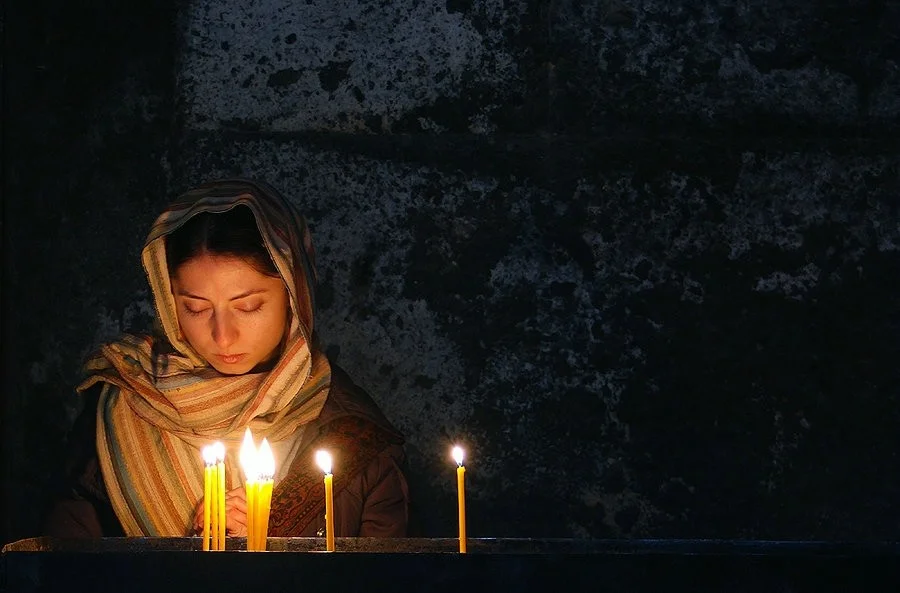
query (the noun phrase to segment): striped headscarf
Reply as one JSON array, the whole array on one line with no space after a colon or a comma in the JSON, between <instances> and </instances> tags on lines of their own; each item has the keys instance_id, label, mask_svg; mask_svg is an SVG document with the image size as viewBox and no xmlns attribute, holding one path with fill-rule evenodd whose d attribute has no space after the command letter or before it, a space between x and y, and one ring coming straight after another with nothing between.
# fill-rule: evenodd
<instances>
[{"instance_id":1,"label":"striped headscarf","mask_svg":"<svg viewBox=\"0 0 900 593\"><path fill-rule=\"evenodd\" d=\"M327 397L331 374L327 357L312 345L315 283L314 256L309 231L302 217L278 192L265 184L241 180L226 180L205 184L180 196L155 220L141 256L153 295L159 324L165 337L127 335L103 346L87 363L88 378L77 388L80 392L99 382L103 384L97 411L97 451L110 501L128 536L183 536L190 528L195 506L203 496L203 464L200 448L217 440L225 442L227 453L226 464L227 490L243 483L236 456L247 425L257 439L282 440L303 430L304 425L318 417ZM292 314L284 349L271 370L237 375L221 375L193 350L180 330L166 260L165 237L200 212L220 213L241 205L251 208L267 249L289 292Z\"/></svg>"}]
</instances>

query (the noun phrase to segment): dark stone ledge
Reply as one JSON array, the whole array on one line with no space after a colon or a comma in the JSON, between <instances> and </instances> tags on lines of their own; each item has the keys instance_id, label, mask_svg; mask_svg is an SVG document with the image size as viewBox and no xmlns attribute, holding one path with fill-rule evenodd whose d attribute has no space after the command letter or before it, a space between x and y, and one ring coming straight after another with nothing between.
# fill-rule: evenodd
<instances>
[{"instance_id":1,"label":"dark stone ledge","mask_svg":"<svg viewBox=\"0 0 900 593\"><path fill-rule=\"evenodd\" d=\"M229 551L216 553L199 553L199 538L114 538L92 541L38 538L12 543L3 549L3 584L11 591L281 591L294 590L315 591L542 591L563 585L567 591L624 591L763 592L896 591L900 583L900 545L895 543L705 540L469 539L469 555L457 554L457 539L397 539L337 538L335 554L323 553L323 538L269 538L269 551L287 553L246 553L243 538L229 538Z\"/></svg>"}]
</instances>

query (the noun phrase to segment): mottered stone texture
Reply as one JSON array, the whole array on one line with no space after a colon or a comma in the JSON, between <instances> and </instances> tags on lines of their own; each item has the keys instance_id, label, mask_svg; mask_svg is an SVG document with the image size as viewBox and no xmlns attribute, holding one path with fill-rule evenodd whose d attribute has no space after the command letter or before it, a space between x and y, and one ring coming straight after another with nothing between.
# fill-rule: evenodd
<instances>
[{"instance_id":1,"label":"mottered stone texture","mask_svg":"<svg viewBox=\"0 0 900 593\"><path fill-rule=\"evenodd\" d=\"M899 481L893 473L895 405L897 298L885 280L900 272L896 249L900 236L889 183L897 158L746 152L727 186L669 166L642 172L624 165L583 173L575 187L565 193L543 178L477 174L409 160L381 160L299 142L205 137L196 139L184 160L187 177L241 175L274 179L311 219L321 273L319 330L331 356L367 388L407 436L414 483L434 530L453 533L453 474L447 451L458 440L469 450L468 499L472 535L782 537L889 536L873 514L888 512ZM883 497L882 507L861 509L850 501ZM210 167L210 153L224 163Z\"/></svg>"},{"instance_id":2,"label":"mottered stone texture","mask_svg":"<svg viewBox=\"0 0 900 593\"><path fill-rule=\"evenodd\" d=\"M421 534L442 537L455 533L455 481L449 447L460 442L467 447L469 536L896 539L900 516L897 462L900 238L900 2L859 3L550 1L246 2L193 0L148 24L160 39L115 37L123 65L103 70L107 84L77 87L81 110L64 109L75 79L110 50L91 34L50 63L58 78L28 71L51 98L23 107L69 159L47 157L36 139L29 158L14 156L15 225L5 259L4 307L27 303L4 334L6 410L28 415L25 425L3 422L7 442L29 454L6 458L16 516L6 513L9 534L33 534L64 446L64 431L78 407L72 393L80 358L97 341L150 322L151 308L137 257L144 234L164 200L201 180L237 175L266 179L299 205L311 223L320 272L318 330L330 356L367 389L407 438L410 480ZM114 12L107 22L88 14L96 31L119 30L129 17ZM65 307L49 286L81 287ZM53 246L36 238L48 224L56 230Z\"/></svg>"},{"instance_id":3,"label":"mottered stone texture","mask_svg":"<svg viewBox=\"0 0 900 593\"><path fill-rule=\"evenodd\" d=\"M605 132L639 122L662 129L687 122L753 124L756 116L777 124L842 126L868 120L896 122L900 89L897 51L900 10L896 2L852 3L843 7L815 2L687 2L606 0L514 3L483 0L326 1L257 0L249 3L194 0L187 11L180 73L186 125L193 129L230 129L268 131L489 133L548 130Z\"/></svg>"}]
</instances>

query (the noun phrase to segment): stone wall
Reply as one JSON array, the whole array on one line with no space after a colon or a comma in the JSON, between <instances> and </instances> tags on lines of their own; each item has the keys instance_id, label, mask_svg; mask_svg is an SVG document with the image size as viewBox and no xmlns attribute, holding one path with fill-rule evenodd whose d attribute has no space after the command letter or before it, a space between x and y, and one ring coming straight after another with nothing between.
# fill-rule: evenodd
<instances>
[{"instance_id":1,"label":"stone wall","mask_svg":"<svg viewBox=\"0 0 900 593\"><path fill-rule=\"evenodd\" d=\"M267 179L295 201L309 218L319 254L321 281L319 330L332 358L368 390L407 437L411 480L424 535L452 535L455 521L452 442L467 446L470 536L896 539L900 477L896 470L900 301L894 289L900 268L900 2L833 3L556 1L242 2L192 0L180 10L148 3L137 14L43 14L44 41L22 40L29 49L47 51L55 74L21 73L32 84L18 98L50 95L23 106L28 151L11 155L5 304L6 408L25 423L4 421L8 450L26 447L27 456L6 456L13 491L10 535L31 533L77 404L71 392L81 356L97 341L148 322L151 310L137 257L146 227L168 196L204 179L235 175ZM72 19L89 29L72 48L63 32ZM68 105L72 81L87 74L93 82L77 87L80 104Z\"/></svg>"}]
</instances>

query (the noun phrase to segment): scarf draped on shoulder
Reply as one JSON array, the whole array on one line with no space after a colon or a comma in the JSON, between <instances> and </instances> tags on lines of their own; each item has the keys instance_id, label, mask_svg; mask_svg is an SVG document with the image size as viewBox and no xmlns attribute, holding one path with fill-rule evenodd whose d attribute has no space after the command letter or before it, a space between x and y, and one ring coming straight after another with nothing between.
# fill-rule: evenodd
<instances>
[{"instance_id":1,"label":"scarf draped on shoulder","mask_svg":"<svg viewBox=\"0 0 900 593\"><path fill-rule=\"evenodd\" d=\"M236 454L248 425L256 437L276 441L295 435L319 416L328 394L332 371L325 356L312 345L315 283L314 256L309 231L302 217L277 191L263 184L236 179L210 183L183 194L156 219L145 244L141 259L148 278L163 337L128 335L102 346L86 365L88 377L77 389L81 392L98 383L103 384L97 411L97 451L110 501L128 536L184 536L190 529L195 507L203 495L203 465L200 449L218 439L226 445L227 490L242 483ZM220 374L195 352L180 331L166 260L165 237L200 212L221 213L240 205L251 208L268 251L288 290L292 311L289 331L282 353L270 370L231 376Z\"/></svg>"}]
</instances>

